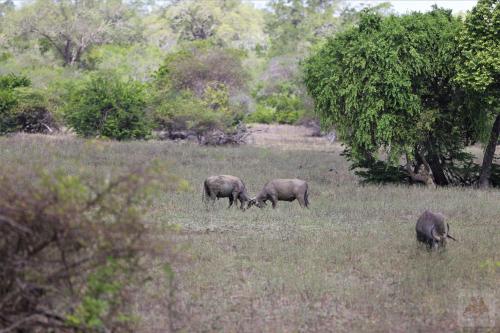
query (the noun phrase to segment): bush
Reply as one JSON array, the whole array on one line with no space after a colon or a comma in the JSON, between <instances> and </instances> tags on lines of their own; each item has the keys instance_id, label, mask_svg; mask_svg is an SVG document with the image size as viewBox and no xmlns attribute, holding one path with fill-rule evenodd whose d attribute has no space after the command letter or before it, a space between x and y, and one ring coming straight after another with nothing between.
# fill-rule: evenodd
<instances>
[{"instance_id":1,"label":"bush","mask_svg":"<svg viewBox=\"0 0 500 333\"><path fill-rule=\"evenodd\" d=\"M29 86L31 83L27 77L14 75L15 74L8 74L10 75L0 76L0 135L15 131L18 129L18 125L15 113L15 109L19 102L15 89L19 87Z\"/></svg>"},{"instance_id":2,"label":"bush","mask_svg":"<svg viewBox=\"0 0 500 333\"><path fill-rule=\"evenodd\" d=\"M242 61L243 55L242 51L229 48L225 48L215 45L209 41L198 41L191 43L187 43L178 51L168 55L156 73L156 83L163 88L171 89L178 92L185 90L190 90L201 98L208 86L215 84L222 84L231 92L245 89L248 75L243 66Z\"/></svg>"},{"instance_id":3,"label":"bush","mask_svg":"<svg viewBox=\"0 0 500 333\"><path fill-rule=\"evenodd\" d=\"M0 89L0 135L10 132L17 131L17 123L14 114L13 110L17 105L18 101L13 90L8 90Z\"/></svg>"},{"instance_id":4,"label":"bush","mask_svg":"<svg viewBox=\"0 0 500 333\"><path fill-rule=\"evenodd\" d=\"M16 131L20 131L32 133L43 133L52 132L57 126L55 121L47 107L47 103L44 97L40 92L29 87L31 83L29 79L23 76L18 76L12 74L5 76L0 76L0 134L3 134Z\"/></svg>"},{"instance_id":5,"label":"bush","mask_svg":"<svg viewBox=\"0 0 500 333\"><path fill-rule=\"evenodd\" d=\"M229 94L224 84L213 84L206 87L202 98L198 98L194 93L189 90L185 90L178 93L171 92L167 97L163 96L159 99L159 104L153 112L153 116L157 129L161 130L165 130L171 133L176 132L188 132L199 137L211 131L218 130L225 132L232 132L239 121L243 119L243 114L235 110L229 101Z\"/></svg>"},{"instance_id":6,"label":"bush","mask_svg":"<svg viewBox=\"0 0 500 333\"><path fill-rule=\"evenodd\" d=\"M275 122L276 118L276 113L275 109L261 104L257 104L256 111L252 113L247 116L245 121L248 123L258 123L269 124Z\"/></svg>"},{"instance_id":7,"label":"bush","mask_svg":"<svg viewBox=\"0 0 500 333\"><path fill-rule=\"evenodd\" d=\"M147 118L145 110L146 106L144 87L141 83L133 80L122 80L112 74L96 74L75 87L71 93L69 101L65 107L64 114L69 125L80 135L87 137L100 136L120 140L145 138L150 134L151 126Z\"/></svg>"},{"instance_id":8,"label":"bush","mask_svg":"<svg viewBox=\"0 0 500 333\"><path fill-rule=\"evenodd\" d=\"M3 90L11 90L15 88L22 87L27 87L31 85L31 81L26 76L11 74L8 75L0 76L0 89Z\"/></svg>"},{"instance_id":9,"label":"bush","mask_svg":"<svg viewBox=\"0 0 500 333\"><path fill-rule=\"evenodd\" d=\"M279 86L279 91L268 95L261 95L255 94L258 101L257 110L247 117L247 122L253 122L266 123L277 122L281 124L295 124L305 113L305 107L301 99L293 93L292 88L284 83ZM261 89L259 86L257 89Z\"/></svg>"},{"instance_id":10,"label":"bush","mask_svg":"<svg viewBox=\"0 0 500 333\"><path fill-rule=\"evenodd\" d=\"M20 88L16 90L18 99L18 103L14 110L14 112L18 130L29 133L51 133L58 128L57 123L52 114L48 109L48 104L41 92L30 88Z\"/></svg>"},{"instance_id":11,"label":"bush","mask_svg":"<svg viewBox=\"0 0 500 333\"><path fill-rule=\"evenodd\" d=\"M108 181L98 181L99 186L92 185L78 177L61 174L43 174L35 175L3 168L0 173L0 255L0 326L8 331L25 332L92 332L133 331L133 324L128 299L131 290L138 286L143 276L139 259L151 253L153 246L145 237L145 229L142 219L147 189L153 182L154 174L146 170L135 171Z\"/></svg>"},{"instance_id":12,"label":"bush","mask_svg":"<svg viewBox=\"0 0 500 333\"><path fill-rule=\"evenodd\" d=\"M208 106L206 101L198 98L189 91L184 91L179 94L172 95L167 99L153 112L153 116L158 129L165 130L170 132L181 131L188 131L197 135L201 135L209 131L217 129L224 130L230 128L233 122L233 117L224 111L227 109L218 109L214 110Z\"/></svg>"}]
</instances>

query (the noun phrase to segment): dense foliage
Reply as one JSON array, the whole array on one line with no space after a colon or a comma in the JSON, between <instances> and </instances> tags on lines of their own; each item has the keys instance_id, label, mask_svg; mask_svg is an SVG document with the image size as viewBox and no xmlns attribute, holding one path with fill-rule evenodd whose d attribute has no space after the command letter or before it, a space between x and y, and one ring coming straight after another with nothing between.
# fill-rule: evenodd
<instances>
[{"instance_id":1,"label":"dense foliage","mask_svg":"<svg viewBox=\"0 0 500 333\"><path fill-rule=\"evenodd\" d=\"M485 151L479 181L480 187L488 187L492 172L492 165L496 147L500 134L500 17L500 2L493 0L480 0L466 18L464 27L459 36L460 60L458 66L457 82L461 83L475 94L479 94L487 101L481 110L476 111L480 113L486 113L486 117L491 119L492 124L488 142Z\"/></svg>"},{"instance_id":2,"label":"dense foliage","mask_svg":"<svg viewBox=\"0 0 500 333\"><path fill-rule=\"evenodd\" d=\"M387 164L398 164L402 158L406 158L408 169L418 174L421 166L431 173L435 183L441 185L453 184L456 179L474 177L474 175L457 173L456 165L470 162L471 156L462 153L462 148L474 138L478 119L472 115L476 101L466 94L453 80L456 74L454 63L458 57L456 37L462 26L461 20L452 16L451 12L435 8L431 13L384 17L369 11L365 12L358 26L329 39L327 43L308 59L304 66L306 75L305 82L316 103L316 108L326 126L334 123L340 135L350 148L350 156L356 164L368 167L380 159L380 148L387 154Z\"/></svg>"},{"instance_id":3,"label":"dense foliage","mask_svg":"<svg viewBox=\"0 0 500 333\"><path fill-rule=\"evenodd\" d=\"M227 131L233 128L243 116L245 106L233 98L245 90L247 77L246 71L243 67L242 62L243 55L241 51L213 45L212 41L199 41L197 42L184 44L180 50L168 55L156 73L154 87L153 114L157 128L172 132L177 131L189 131L198 136L215 129Z\"/></svg>"},{"instance_id":4,"label":"dense foliage","mask_svg":"<svg viewBox=\"0 0 500 333\"><path fill-rule=\"evenodd\" d=\"M100 75L94 75L75 86L72 90L65 108L65 117L69 125L79 134L86 137L98 136L120 140L131 139L141 139L147 137L151 130L149 121L146 115L146 98L143 84L133 80L123 80L109 73Z\"/></svg>"},{"instance_id":5,"label":"dense foliage","mask_svg":"<svg viewBox=\"0 0 500 333\"><path fill-rule=\"evenodd\" d=\"M48 111L46 99L41 92L31 88L31 82L27 77L10 74L5 76L0 76L0 134L18 131L33 133L43 133L52 132L57 126L53 115Z\"/></svg>"}]
</instances>

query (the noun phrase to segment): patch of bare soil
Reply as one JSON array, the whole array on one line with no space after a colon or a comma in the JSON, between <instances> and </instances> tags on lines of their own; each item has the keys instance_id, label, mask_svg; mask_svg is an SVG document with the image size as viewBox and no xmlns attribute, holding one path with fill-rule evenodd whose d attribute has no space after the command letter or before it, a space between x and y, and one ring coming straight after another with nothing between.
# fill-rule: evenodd
<instances>
[{"instance_id":1,"label":"patch of bare soil","mask_svg":"<svg viewBox=\"0 0 500 333\"><path fill-rule=\"evenodd\" d=\"M263 147L271 147L280 148L284 150L309 150L335 152L342 152L343 148L340 142L337 141L331 142L325 136L314 136L315 129L303 126L283 125L278 125L274 124L270 125L264 124L252 124L247 126L250 133L246 140L248 144Z\"/></svg>"}]
</instances>

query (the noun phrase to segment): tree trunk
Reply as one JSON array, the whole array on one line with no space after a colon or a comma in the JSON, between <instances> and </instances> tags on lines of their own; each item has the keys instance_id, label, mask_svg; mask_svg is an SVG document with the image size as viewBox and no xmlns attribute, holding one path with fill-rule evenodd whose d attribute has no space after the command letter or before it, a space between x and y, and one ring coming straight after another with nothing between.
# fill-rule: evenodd
<instances>
[{"instance_id":1,"label":"tree trunk","mask_svg":"<svg viewBox=\"0 0 500 333\"><path fill-rule=\"evenodd\" d=\"M438 155L437 154L433 152L429 152L428 158L428 162L429 166L432 171L433 178L436 185L443 186L449 185L449 182L446 176Z\"/></svg>"},{"instance_id":2,"label":"tree trunk","mask_svg":"<svg viewBox=\"0 0 500 333\"><path fill-rule=\"evenodd\" d=\"M491 131L489 140L488 144L485 149L483 159L482 165L479 178L479 187L484 189L489 187L490 183L490 179L493 160L500 132L500 114L497 115L493 126Z\"/></svg>"}]
</instances>

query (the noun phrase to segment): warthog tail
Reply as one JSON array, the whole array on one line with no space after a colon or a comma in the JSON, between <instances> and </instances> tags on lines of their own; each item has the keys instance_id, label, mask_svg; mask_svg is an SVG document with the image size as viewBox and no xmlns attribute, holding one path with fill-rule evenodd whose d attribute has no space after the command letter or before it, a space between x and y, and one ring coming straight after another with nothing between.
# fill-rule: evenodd
<instances>
[{"instance_id":1,"label":"warthog tail","mask_svg":"<svg viewBox=\"0 0 500 333\"><path fill-rule=\"evenodd\" d=\"M205 181L203 186L202 193L202 202L205 202L206 201L206 197L209 196L209 190L207 182Z\"/></svg>"},{"instance_id":2,"label":"warthog tail","mask_svg":"<svg viewBox=\"0 0 500 333\"><path fill-rule=\"evenodd\" d=\"M305 206L307 207L309 206L308 193L308 189L306 189L304 197Z\"/></svg>"}]
</instances>

